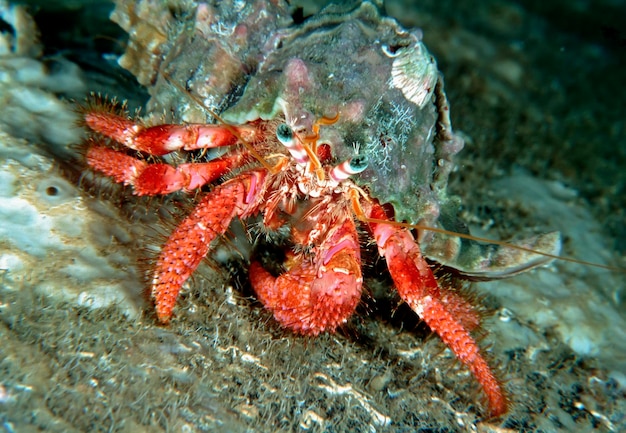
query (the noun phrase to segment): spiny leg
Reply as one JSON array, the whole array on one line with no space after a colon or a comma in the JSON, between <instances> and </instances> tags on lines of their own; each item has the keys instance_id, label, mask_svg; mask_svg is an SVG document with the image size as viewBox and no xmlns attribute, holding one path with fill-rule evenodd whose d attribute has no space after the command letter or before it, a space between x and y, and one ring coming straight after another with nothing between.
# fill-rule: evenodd
<instances>
[{"instance_id":1,"label":"spiny leg","mask_svg":"<svg viewBox=\"0 0 626 433\"><path fill-rule=\"evenodd\" d=\"M242 139L255 143L263 133L256 125L236 126L229 126L205 124L188 124L184 125L168 124L152 126L145 126L132 120L124 113L117 113L118 109L113 104L97 101L84 109L83 119L86 125L92 130L129 148L157 156L161 156L177 150L193 150L235 145Z\"/></svg>"},{"instance_id":2,"label":"spiny leg","mask_svg":"<svg viewBox=\"0 0 626 433\"><path fill-rule=\"evenodd\" d=\"M390 224L370 223L370 227L375 238L380 252L386 259L391 276L401 297L444 342L455 354L460 361L469 367L486 394L492 416L499 416L507 411L507 401L500 384L480 352L477 344L464 325L464 322L473 322L468 319L460 319L453 314L463 313L465 307L457 305L455 299L443 294L428 264L423 257L418 246L410 232ZM368 217L380 220L388 219L382 207L374 203L368 203L366 213Z\"/></svg>"},{"instance_id":3,"label":"spiny leg","mask_svg":"<svg viewBox=\"0 0 626 433\"><path fill-rule=\"evenodd\" d=\"M90 167L112 178L117 182L133 186L135 195L153 195L168 194L180 190L192 190L214 181L234 168L243 165L247 159L245 152L236 152L205 163L190 163L180 164L174 167L164 163L150 163L100 144L92 144L88 149L86 155L87 162Z\"/></svg>"}]
</instances>

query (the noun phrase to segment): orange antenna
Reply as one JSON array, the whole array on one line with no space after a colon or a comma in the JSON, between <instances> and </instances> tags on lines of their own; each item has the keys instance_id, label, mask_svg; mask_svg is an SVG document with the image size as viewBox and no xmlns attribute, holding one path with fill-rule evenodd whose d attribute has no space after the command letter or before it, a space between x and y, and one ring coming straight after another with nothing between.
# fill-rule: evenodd
<instances>
[{"instance_id":1,"label":"orange antenna","mask_svg":"<svg viewBox=\"0 0 626 433\"><path fill-rule=\"evenodd\" d=\"M338 112L333 118L323 116L315 121L312 127L313 131L313 135L302 138L302 144L309 157L310 171L314 171L316 173L318 180L322 181L325 178L321 163L317 155L318 140L320 136L319 131L321 125L331 125L337 122L339 118Z\"/></svg>"}]
</instances>

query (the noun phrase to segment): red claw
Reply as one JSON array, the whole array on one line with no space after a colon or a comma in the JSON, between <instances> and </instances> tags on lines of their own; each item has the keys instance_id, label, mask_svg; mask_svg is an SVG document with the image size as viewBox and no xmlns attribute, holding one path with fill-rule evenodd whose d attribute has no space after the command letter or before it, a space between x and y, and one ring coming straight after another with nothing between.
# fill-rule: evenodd
<instances>
[{"instance_id":1,"label":"red claw","mask_svg":"<svg viewBox=\"0 0 626 433\"><path fill-rule=\"evenodd\" d=\"M191 163L181 164L175 167L164 163L149 163L116 150L100 145L92 145L88 150L86 156L87 162L90 167L111 177L117 182L133 186L135 195L158 195L167 194L181 190L193 190L216 180L234 168L241 165L246 159L245 153L236 153L204 163Z\"/></svg>"},{"instance_id":2,"label":"red claw","mask_svg":"<svg viewBox=\"0 0 626 433\"><path fill-rule=\"evenodd\" d=\"M273 312L275 319L284 326L302 334L315 335L325 331L332 332L352 315L361 297L362 279L361 274L359 245L354 221L349 217L344 223L331 229L316 253L316 260L312 262L302 255L294 257L289 270L278 277L271 276L258 262L253 262L250 267L250 281L257 295L266 308Z\"/></svg>"},{"instance_id":3,"label":"red claw","mask_svg":"<svg viewBox=\"0 0 626 433\"><path fill-rule=\"evenodd\" d=\"M162 249L156 264L152 286L152 296L154 300L159 321L164 324L169 322L180 290L184 283L197 268L208 252L212 241L227 230L233 218L241 215L252 210L253 204L246 201L251 189L256 185L260 185L265 174L264 170L258 170L243 174L217 187L211 192L204 196L189 216L182 221L170 236Z\"/></svg>"}]
</instances>

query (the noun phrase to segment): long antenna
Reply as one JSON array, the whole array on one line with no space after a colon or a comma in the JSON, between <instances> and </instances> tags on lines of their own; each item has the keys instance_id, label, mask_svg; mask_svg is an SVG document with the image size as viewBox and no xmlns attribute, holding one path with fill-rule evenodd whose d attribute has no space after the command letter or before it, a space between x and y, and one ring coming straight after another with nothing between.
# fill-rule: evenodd
<instances>
[{"instance_id":1,"label":"long antenna","mask_svg":"<svg viewBox=\"0 0 626 433\"><path fill-rule=\"evenodd\" d=\"M415 224L371 218L364 216L360 220L368 223L389 224L412 229L422 230L445 234L465 239L488 243L506 247L536 254L550 258L594 267L617 272L626 273L626 269L597 263L590 262L578 259L549 253L536 250L526 247L509 243L504 241L497 240L476 236L468 234L455 232L440 228L427 226L419 224Z\"/></svg>"}]
</instances>

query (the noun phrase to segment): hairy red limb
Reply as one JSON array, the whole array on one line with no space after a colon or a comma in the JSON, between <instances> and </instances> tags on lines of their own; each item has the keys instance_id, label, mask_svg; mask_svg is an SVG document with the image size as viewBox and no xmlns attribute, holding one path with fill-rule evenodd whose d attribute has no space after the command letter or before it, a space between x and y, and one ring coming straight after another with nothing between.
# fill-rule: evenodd
<instances>
[{"instance_id":1,"label":"hairy red limb","mask_svg":"<svg viewBox=\"0 0 626 433\"><path fill-rule=\"evenodd\" d=\"M507 412L507 401L500 384L482 355L477 344L464 325L464 322L473 323L471 317L460 319L455 315L462 314L468 305L458 304L458 297L446 295L439 286L428 264L423 257L418 245L409 231L390 224L370 223L370 227L375 238L380 252L386 259L388 268L400 296L450 348L461 362L468 366L482 387L487 397L491 414L497 416ZM369 217L381 220L389 219L379 204L371 204L367 213Z\"/></svg>"},{"instance_id":2,"label":"hairy red limb","mask_svg":"<svg viewBox=\"0 0 626 433\"><path fill-rule=\"evenodd\" d=\"M302 254L294 257L290 261L288 271L275 278L257 262L253 262L250 267L250 278L251 284L257 295L266 308L273 312L275 319L284 326L300 334L313 335L326 331L332 332L352 315L360 299L362 283L360 260L360 249L356 229L352 218L346 218L343 222L337 221L331 226L325 238L314 251L315 257L314 261Z\"/></svg>"},{"instance_id":3,"label":"hairy red limb","mask_svg":"<svg viewBox=\"0 0 626 433\"><path fill-rule=\"evenodd\" d=\"M157 156L161 156L176 150L193 150L234 145L240 141L240 137L250 142L258 141L259 129L252 126L231 126L227 128L222 125L193 124L181 125L169 124L147 127L136 123L123 116L118 115L105 110L95 110L86 113L84 117L86 123L92 130L112 139L132 149L145 152ZM233 134L232 130L239 135Z\"/></svg>"},{"instance_id":4,"label":"hairy red limb","mask_svg":"<svg viewBox=\"0 0 626 433\"><path fill-rule=\"evenodd\" d=\"M133 186L135 195L153 195L168 194L180 190L192 190L214 181L234 168L242 165L246 159L245 153L238 152L204 163L185 163L174 167L164 163L149 163L108 147L99 145L92 145L88 150L86 156L87 163L90 167L111 177L117 182Z\"/></svg>"},{"instance_id":5,"label":"hairy red limb","mask_svg":"<svg viewBox=\"0 0 626 433\"><path fill-rule=\"evenodd\" d=\"M163 247L156 264L152 286L152 294L156 307L157 316L160 322L165 324L169 322L181 287L196 269L210 249L210 243L227 230L234 217L243 216L255 210L254 201L263 185L263 181L267 173L263 168L243 173L229 181L218 186L212 191L204 196L190 215L185 218L172 233Z\"/></svg>"}]
</instances>

